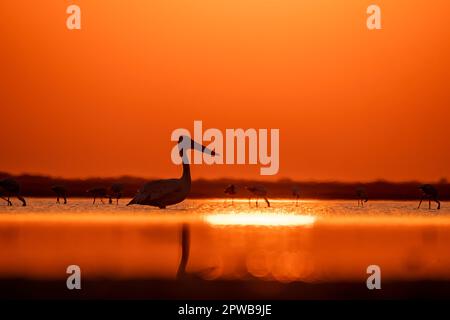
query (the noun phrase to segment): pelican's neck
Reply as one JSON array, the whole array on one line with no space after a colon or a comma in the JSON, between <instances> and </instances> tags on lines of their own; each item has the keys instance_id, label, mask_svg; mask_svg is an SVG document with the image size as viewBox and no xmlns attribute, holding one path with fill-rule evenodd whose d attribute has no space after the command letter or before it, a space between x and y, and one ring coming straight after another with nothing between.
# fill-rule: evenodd
<instances>
[{"instance_id":1,"label":"pelican's neck","mask_svg":"<svg viewBox=\"0 0 450 320\"><path fill-rule=\"evenodd\" d=\"M190 167L188 158L185 156L182 157L183 161L182 163L183 165L183 171L182 175L181 180L188 181L190 184L191 180Z\"/></svg>"},{"instance_id":2,"label":"pelican's neck","mask_svg":"<svg viewBox=\"0 0 450 320\"><path fill-rule=\"evenodd\" d=\"M186 163L187 164L183 163L183 169L182 180L186 180L190 182L191 180L190 169L190 165Z\"/></svg>"}]
</instances>

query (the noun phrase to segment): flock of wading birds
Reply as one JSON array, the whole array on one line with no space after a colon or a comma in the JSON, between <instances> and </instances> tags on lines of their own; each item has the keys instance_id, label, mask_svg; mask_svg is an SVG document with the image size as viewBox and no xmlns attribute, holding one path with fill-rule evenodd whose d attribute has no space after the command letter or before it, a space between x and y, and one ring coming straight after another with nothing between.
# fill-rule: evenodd
<instances>
[{"instance_id":1,"label":"flock of wading birds","mask_svg":"<svg viewBox=\"0 0 450 320\"><path fill-rule=\"evenodd\" d=\"M194 141L190 137L184 136L180 136L178 141L179 155L183 159L182 164L183 169L181 178L175 179L165 179L146 182L143 187L139 189L134 197L127 205L135 204L153 206L163 209L167 206L179 203L186 199L189 194L191 187L191 178L189 161L185 161L187 157L185 153L186 149L191 149L208 154L212 156L216 155L215 151L208 148ZM27 202L21 194L21 189L19 183L15 180L10 178L0 180L0 198L6 201L8 206L12 206L11 197L17 197L25 207ZM104 198L109 198L109 204L113 203L114 198L117 205L123 193L123 184L113 184L110 188L98 187L87 190L93 197L93 205L98 197L102 203ZM428 200L430 210L431 208L431 201L437 202L437 209L440 209L439 195L437 189L429 184L423 184L418 187L422 193L418 209L424 200ZM251 199L256 197L256 207L259 199L264 199L268 207L270 207L266 188L260 185L244 187L251 195L249 198L249 206L251 203ZM56 193L57 203L60 203L61 198L67 204L67 197L68 193L66 187L58 185L51 188ZM368 197L364 187L357 188L355 196L358 201L358 206L364 206L364 203L368 201ZM224 191L231 199L232 205L238 189L233 184L226 187ZM292 187L292 195L295 199L296 206L297 205L301 195L299 186Z\"/></svg>"},{"instance_id":2,"label":"flock of wading birds","mask_svg":"<svg viewBox=\"0 0 450 320\"><path fill-rule=\"evenodd\" d=\"M93 205L98 198L103 203L103 199L108 199L108 203L112 204L114 199L117 205L123 194L123 185L118 183L112 184L110 188L100 187L91 188L86 191L93 196ZM21 201L23 206L26 206L26 199L21 195L19 182L11 178L7 178L0 180L0 198L6 201L8 206L12 206L11 197L16 197ZM431 201L437 202L437 209L440 209L439 195L436 188L429 184L424 184L419 186L422 193L418 208L419 209L424 199L429 201L429 208L431 208ZM247 186L245 188L256 200L256 206L258 206L258 201L261 197L265 201L268 207L270 207L270 202L267 196L267 192L266 187L259 185ZM68 193L66 188L61 185L57 185L50 187L56 196L56 201L59 205L63 199L63 204L67 204ZM358 206L363 207L365 202L369 200L368 196L364 188L361 187L356 189L355 196L358 202ZM238 193L238 186L231 184L224 189L224 193L228 195L231 200L232 206L235 197ZM296 185L292 187L292 195L297 207L301 196L300 187ZM249 204L250 206L252 197L249 197Z\"/></svg>"}]
</instances>

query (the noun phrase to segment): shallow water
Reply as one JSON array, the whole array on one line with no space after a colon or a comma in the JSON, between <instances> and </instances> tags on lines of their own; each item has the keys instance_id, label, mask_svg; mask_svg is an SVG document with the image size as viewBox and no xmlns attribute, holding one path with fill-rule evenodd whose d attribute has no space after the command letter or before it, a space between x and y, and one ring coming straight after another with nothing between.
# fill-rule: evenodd
<instances>
[{"instance_id":1,"label":"shallow water","mask_svg":"<svg viewBox=\"0 0 450 320\"><path fill-rule=\"evenodd\" d=\"M406 280L425 279L450 279L450 211L444 202L441 210L428 210L428 202L419 210L416 202L371 201L361 208L353 201L301 201L297 207L291 200L273 200L271 209L261 202L257 208L254 202L249 206L248 200L235 200L233 205L222 200L190 200L164 210L140 206L124 206L128 201L124 198L119 205L93 204L88 199L70 199L67 205L54 204L54 199L30 199L27 207L0 205L0 277L51 278L65 278L67 265L79 265L84 277L101 278L175 278L180 263L183 237L185 248L189 247L186 273L208 279L249 279L254 278L283 281L329 282L350 280L363 282L367 277L366 269L370 265L379 265L384 279Z\"/></svg>"}]
</instances>

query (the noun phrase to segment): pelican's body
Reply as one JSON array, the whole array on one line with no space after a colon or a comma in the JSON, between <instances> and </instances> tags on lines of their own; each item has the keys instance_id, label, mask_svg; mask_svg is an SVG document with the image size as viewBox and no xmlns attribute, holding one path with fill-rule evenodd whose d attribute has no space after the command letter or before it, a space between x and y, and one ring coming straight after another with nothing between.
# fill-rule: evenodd
<instances>
[{"instance_id":1,"label":"pelican's body","mask_svg":"<svg viewBox=\"0 0 450 320\"><path fill-rule=\"evenodd\" d=\"M356 195L358 202L358 206L364 207L364 202L368 202L368 196L364 188L361 187L356 189Z\"/></svg>"},{"instance_id":2,"label":"pelican's body","mask_svg":"<svg viewBox=\"0 0 450 320\"><path fill-rule=\"evenodd\" d=\"M0 197L4 200L7 201L7 206L12 206L12 202L10 200L11 197L16 197L21 201L23 206L26 206L26 202L24 198L21 196L21 192L19 183L15 180L11 178L6 178L1 180L0 181L0 190L3 190L3 194L7 197Z\"/></svg>"},{"instance_id":3,"label":"pelican's body","mask_svg":"<svg viewBox=\"0 0 450 320\"><path fill-rule=\"evenodd\" d=\"M63 198L64 200L64 204L67 204L67 191L65 187L64 186L56 185L57 186L52 186L51 189L55 193L57 197L57 201L56 201L59 205L60 201L60 198Z\"/></svg>"},{"instance_id":4,"label":"pelican's body","mask_svg":"<svg viewBox=\"0 0 450 320\"><path fill-rule=\"evenodd\" d=\"M138 192L134 198L130 201L128 205L136 204L154 206L163 209L167 206L179 203L185 200L189 193L191 188L191 180L189 164L183 164L183 176L179 179L170 179L151 181L145 184Z\"/></svg>"},{"instance_id":5,"label":"pelican's body","mask_svg":"<svg viewBox=\"0 0 450 320\"><path fill-rule=\"evenodd\" d=\"M267 190L262 186L252 186L245 188L256 197L256 206L258 206L258 200L259 198L263 198L267 204L268 207L270 207L270 203L267 197ZM249 203L250 205L251 196L249 199Z\"/></svg>"},{"instance_id":6,"label":"pelican's body","mask_svg":"<svg viewBox=\"0 0 450 320\"><path fill-rule=\"evenodd\" d=\"M429 209L431 209L431 201L435 201L438 205L437 209L440 209L440 201L438 200L439 196L438 192L436 188L429 184L424 184L418 187L422 192L422 196L418 207L419 209L421 204L424 199L428 199L429 203Z\"/></svg>"},{"instance_id":7,"label":"pelican's body","mask_svg":"<svg viewBox=\"0 0 450 320\"><path fill-rule=\"evenodd\" d=\"M178 143L183 165L183 172L181 178L177 179L168 179L152 181L145 184L128 204L129 205L133 204L154 206L164 210L167 206L179 203L186 199L191 189L191 178L189 161L185 151L188 149L194 149L215 155L215 152L210 150L203 146L195 142L188 137L180 136Z\"/></svg>"}]
</instances>

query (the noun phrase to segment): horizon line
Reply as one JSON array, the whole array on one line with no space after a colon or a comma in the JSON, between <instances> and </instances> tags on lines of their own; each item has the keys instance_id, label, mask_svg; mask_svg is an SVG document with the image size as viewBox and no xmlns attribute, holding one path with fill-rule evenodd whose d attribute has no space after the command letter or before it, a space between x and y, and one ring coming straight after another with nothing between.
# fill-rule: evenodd
<instances>
[{"instance_id":1,"label":"horizon line","mask_svg":"<svg viewBox=\"0 0 450 320\"><path fill-rule=\"evenodd\" d=\"M314 179L295 179L287 177L281 177L277 179L272 179L244 178L227 177L213 178L209 178L199 177L201 178L192 179L192 181L204 181L208 182L223 181L250 181L255 182L255 181L267 183L280 183L284 182L299 183L329 183L352 184L361 184L384 183L396 184L421 183L450 184L446 177L443 177L434 181L430 180L420 180L416 179L404 180L392 180L381 178L366 180L361 180L357 181L353 180L323 179L324 180ZM38 173L23 173L15 174L4 171L0 171L0 177L4 176L17 178L24 177L46 178L53 180L74 180L72 181L103 180L134 179L141 180L155 180L162 179L162 177L148 177L125 174L112 176L99 176L77 177L71 177L55 176L50 174Z\"/></svg>"}]
</instances>

